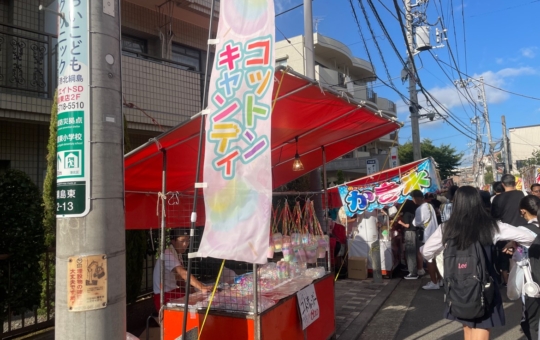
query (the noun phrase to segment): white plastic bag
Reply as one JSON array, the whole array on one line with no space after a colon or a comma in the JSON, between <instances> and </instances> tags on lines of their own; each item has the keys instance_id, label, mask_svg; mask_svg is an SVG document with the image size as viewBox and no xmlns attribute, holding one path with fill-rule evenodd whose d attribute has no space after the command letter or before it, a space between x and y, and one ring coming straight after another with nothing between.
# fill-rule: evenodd
<instances>
[{"instance_id":1,"label":"white plastic bag","mask_svg":"<svg viewBox=\"0 0 540 340\"><path fill-rule=\"evenodd\" d=\"M512 267L509 275L507 287L507 297L511 300L515 300L520 299L522 294L524 282L524 273L523 269L520 265L516 264Z\"/></svg>"}]
</instances>

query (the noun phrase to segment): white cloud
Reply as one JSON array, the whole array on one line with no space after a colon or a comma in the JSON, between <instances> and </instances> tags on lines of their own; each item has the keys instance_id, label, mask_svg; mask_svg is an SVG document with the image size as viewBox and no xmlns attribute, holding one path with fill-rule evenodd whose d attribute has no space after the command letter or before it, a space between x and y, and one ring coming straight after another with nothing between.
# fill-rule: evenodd
<instances>
[{"instance_id":1,"label":"white cloud","mask_svg":"<svg viewBox=\"0 0 540 340\"><path fill-rule=\"evenodd\" d=\"M520 49L520 52L523 57L530 58L532 59L533 58L537 55L536 54L537 47L533 46L534 47L528 47Z\"/></svg>"},{"instance_id":2,"label":"white cloud","mask_svg":"<svg viewBox=\"0 0 540 340\"><path fill-rule=\"evenodd\" d=\"M276 0L274 1L275 9L275 13L278 14L290 8L291 6L291 0Z\"/></svg>"}]
</instances>

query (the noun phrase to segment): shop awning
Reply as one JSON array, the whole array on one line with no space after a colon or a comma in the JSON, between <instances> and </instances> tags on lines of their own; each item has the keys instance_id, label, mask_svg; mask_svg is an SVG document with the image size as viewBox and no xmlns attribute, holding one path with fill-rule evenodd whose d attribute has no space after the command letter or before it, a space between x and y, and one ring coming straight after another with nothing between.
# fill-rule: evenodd
<instances>
[{"instance_id":1,"label":"shop awning","mask_svg":"<svg viewBox=\"0 0 540 340\"><path fill-rule=\"evenodd\" d=\"M328 189L328 198L329 202L328 204L329 208L338 208L342 206L342 203L338 189L339 186L345 186L359 187L371 185L371 184L391 179L406 173L410 170L413 169L426 160L427 158L393 168L382 171L363 177L329 188Z\"/></svg>"},{"instance_id":2,"label":"shop awning","mask_svg":"<svg viewBox=\"0 0 540 340\"><path fill-rule=\"evenodd\" d=\"M277 100L272 115L272 175L273 187L277 188L321 166L323 162L322 157L322 146L325 150L327 163L363 145L399 129L400 125L393 117L384 116L380 111L376 112L338 92L322 87L317 83L284 68L277 68L275 73L274 96ZM163 154L167 153L167 182L166 191L176 191L184 193L192 193L194 189L201 115L197 116L159 136L126 155L125 160L126 220L126 229L142 229L157 228L159 224L156 214L157 193L161 191ZM295 137L298 137L298 151L305 169L299 172L292 171L292 165L296 151ZM203 214L199 213L198 225L203 224Z\"/></svg>"}]
</instances>

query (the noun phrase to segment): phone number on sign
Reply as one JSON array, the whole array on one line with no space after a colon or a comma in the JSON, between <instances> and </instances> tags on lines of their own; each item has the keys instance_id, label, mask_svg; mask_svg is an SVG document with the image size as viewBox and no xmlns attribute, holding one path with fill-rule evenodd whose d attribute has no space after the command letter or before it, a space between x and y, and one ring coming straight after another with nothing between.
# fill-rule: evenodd
<instances>
[{"instance_id":1,"label":"phone number on sign","mask_svg":"<svg viewBox=\"0 0 540 340\"><path fill-rule=\"evenodd\" d=\"M58 104L58 109L61 110L66 110L83 109L85 105L85 103L83 102L71 102L67 103L64 103Z\"/></svg>"}]
</instances>

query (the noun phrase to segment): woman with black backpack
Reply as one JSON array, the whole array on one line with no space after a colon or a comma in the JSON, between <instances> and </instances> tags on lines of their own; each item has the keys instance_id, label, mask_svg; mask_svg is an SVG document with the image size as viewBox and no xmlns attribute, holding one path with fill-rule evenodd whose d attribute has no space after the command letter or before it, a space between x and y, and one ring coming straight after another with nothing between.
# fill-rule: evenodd
<instances>
[{"instance_id":1,"label":"woman with black backpack","mask_svg":"<svg viewBox=\"0 0 540 340\"><path fill-rule=\"evenodd\" d=\"M463 325L464 339L489 339L490 329L495 327L504 326L505 318L502 300L496 281L496 273L492 264L494 245L497 241L505 240L514 241L527 246L531 245L535 237L529 231L516 228L507 224L495 221L486 211L483 207L483 201L478 191L470 186L463 186L457 190L454 198L452 214L447 222L443 223L427 241L421 251L426 260L431 260L442 251L444 256L445 318L459 322Z\"/></svg>"}]
</instances>

